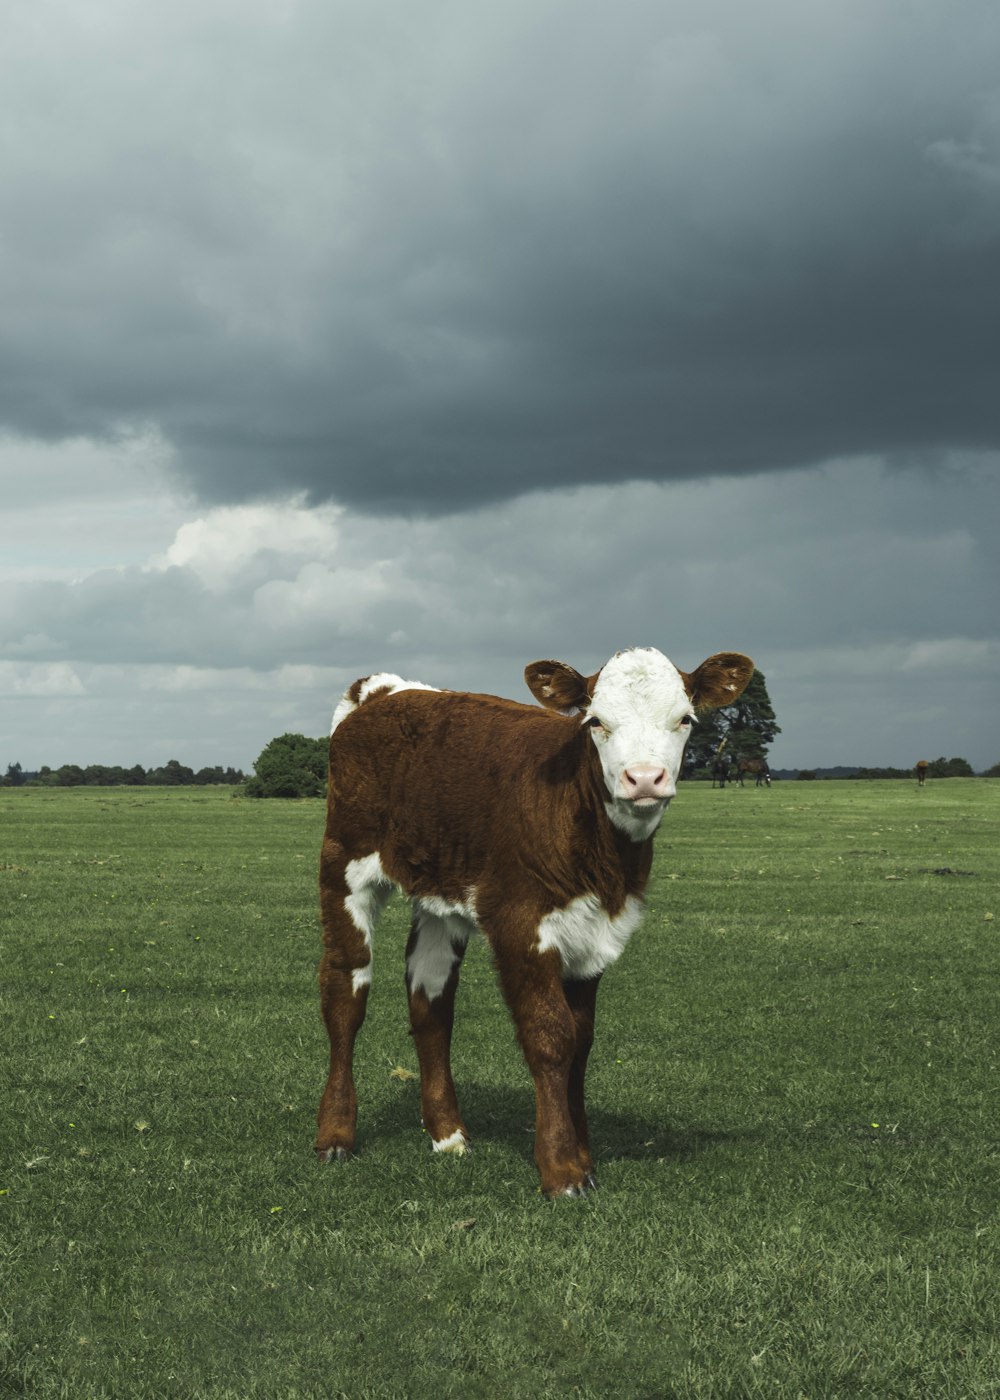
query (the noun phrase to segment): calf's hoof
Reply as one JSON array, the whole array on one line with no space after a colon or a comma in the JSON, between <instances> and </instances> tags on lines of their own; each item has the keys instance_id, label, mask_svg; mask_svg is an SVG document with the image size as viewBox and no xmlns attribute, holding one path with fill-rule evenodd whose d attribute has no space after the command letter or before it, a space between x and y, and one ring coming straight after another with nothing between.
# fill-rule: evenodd
<instances>
[{"instance_id":1,"label":"calf's hoof","mask_svg":"<svg viewBox=\"0 0 1000 1400\"><path fill-rule=\"evenodd\" d=\"M593 1174L589 1174L581 1181L571 1183L561 1187L543 1188L543 1194L550 1199L570 1198L575 1199L584 1198L597 1189L597 1183Z\"/></svg>"},{"instance_id":2,"label":"calf's hoof","mask_svg":"<svg viewBox=\"0 0 1000 1400\"><path fill-rule=\"evenodd\" d=\"M317 1161L323 1165L333 1162L345 1162L351 1159L352 1154L350 1150L342 1146L337 1146L324 1149L316 1149Z\"/></svg>"}]
</instances>

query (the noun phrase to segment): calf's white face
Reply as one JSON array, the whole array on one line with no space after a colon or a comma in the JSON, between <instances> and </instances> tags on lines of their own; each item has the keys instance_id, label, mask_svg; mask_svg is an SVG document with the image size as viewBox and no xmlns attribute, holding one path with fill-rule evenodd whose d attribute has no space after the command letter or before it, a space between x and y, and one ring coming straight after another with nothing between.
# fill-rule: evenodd
<instances>
[{"instance_id":1,"label":"calf's white face","mask_svg":"<svg viewBox=\"0 0 1000 1400\"><path fill-rule=\"evenodd\" d=\"M683 756L694 718L693 704L678 669L656 649L636 649L618 654L601 669L583 720L597 749L609 798L606 807L611 820L634 839L644 839L654 831L675 792Z\"/></svg>"},{"instance_id":2,"label":"calf's white face","mask_svg":"<svg viewBox=\"0 0 1000 1400\"><path fill-rule=\"evenodd\" d=\"M740 652L715 653L691 673L681 672L658 650L637 648L617 653L598 673L588 678L561 661L536 661L525 668L525 680L537 701L565 715L580 713L598 754L608 798L605 804L610 820L636 842L651 837L674 793L696 708L718 708L736 701L752 677L755 663Z\"/></svg>"}]
</instances>

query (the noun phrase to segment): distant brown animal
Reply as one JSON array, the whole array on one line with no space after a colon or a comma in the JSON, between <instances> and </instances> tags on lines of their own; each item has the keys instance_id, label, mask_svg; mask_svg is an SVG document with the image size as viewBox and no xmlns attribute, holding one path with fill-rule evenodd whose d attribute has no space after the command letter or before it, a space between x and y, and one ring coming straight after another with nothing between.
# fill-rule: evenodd
<instances>
[{"instance_id":1,"label":"distant brown animal","mask_svg":"<svg viewBox=\"0 0 1000 1400\"><path fill-rule=\"evenodd\" d=\"M717 756L712 763L712 787L724 788L727 781L731 779L732 775L729 761L727 757Z\"/></svg>"},{"instance_id":2,"label":"distant brown animal","mask_svg":"<svg viewBox=\"0 0 1000 1400\"><path fill-rule=\"evenodd\" d=\"M916 763L915 769L918 785L920 787L924 786L926 781L929 767L929 762L925 760L921 760Z\"/></svg>"},{"instance_id":3,"label":"distant brown animal","mask_svg":"<svg viewBox=\"0 0 1000 1400\"><path fill-rule=\"evenodd\" d=\"M688 675L653 648L622 651L589 678L558 661L536 661L524 671L527 684L544 709L486 695L438 691L383 673L354 683L336 709L329 749L328 813L320 876L325 948L319 971L322 1008L330 1044L329 1075L318 1113L317 1154L325 1162L346 1158L355 1148L357 1105L352 1066L355 1040L364 1020L372 969L372 933L394 886L411 896L413 913L405 960L410 1022L420 1068L422 1118L435 1152L466 1152L470 1135L460 1114L449 1061L454 1005L461 961L473 930L486 937L536 1090L535 1160L547 1196L580 1196L595 1184L583 1094L600 975L617 959L640 920L652 858L652 838L673 795L695 710L729 705L743 692L754 663L740 653L715 654Z\"/></svg>"},{"instance_id":4,"label":"distant brown animal","mask_svg":"<svg viewBox=\"0 0 1000 1400\"><path fill-rule=\"evenodd\" d=\"M771 773L766 760L761 758L741 758L738 762L737 768L738 772L737 777L740 787L744 786L743 777L748 774L755 777L755 786L759 787L763 785L770 786L771 782Z\"/></svg>"}]
</instances>

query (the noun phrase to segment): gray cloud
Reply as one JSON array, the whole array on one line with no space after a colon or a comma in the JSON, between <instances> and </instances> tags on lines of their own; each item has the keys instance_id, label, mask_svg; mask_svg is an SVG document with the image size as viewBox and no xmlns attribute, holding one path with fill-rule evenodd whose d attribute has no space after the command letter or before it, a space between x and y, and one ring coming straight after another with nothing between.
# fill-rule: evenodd
<instances>
[{"instance_id":1,"label":"gray cloud","mask_svg":"<svg viewBox=\"0 0 1000 1400\"><path fill-rule=\"evenodd\" d=\"M299 491L373 512L448 513L537 488L762 472L864 453L940 459L947 449L1000 447L1000 399L995 391L996 327L1000 322L1000 102L995 72L1000 14L978 4L904 7L709 4L698 9L634 0L596 17L563 0L501 7L405 6L179 4L157 10L107 0L78 18L44 1L7 27L1 106L7 131L0 195L5 240L0 335L0 424L33 438L112 437L126 425L155 425L174 449L178 476L206 502L232 502Z\"/></svg>"},{"instance_id":2,"label":"gray cloud","mask_svg":"<svg viewBox=\"0 0 1000 1400\"><path fill-rule=\"evenodd\" d=\"M166 743L186 709L188 731L181 751L248 764L270 736L288 726L323 733L336 696L355 676L386 668L442 686L526 697L522 667L537 656L559 656L589 671L622 646L655 644L688 669L716 649L744 649L764 671L784 732L772 756L779 765L855 762L909 764L913 747L963 753L981 768L995 760L995 695L1000 673L994 604L1000 588L992 528L1000 506L997 462L971 459L913 478L865 461L735 480L587 488L541 493L463 515L411 521L296 505L211 510L185 524L155 561L91 573L78 582L29 580L0 590L0 691L9 720L19 702L24 732L39 725L40 761L52 762L52 735L65 746L85 718L114 745L146 714L150 745ZM38 703L64 708L58 726L43 718Z\"/></svg>"},{"instance_id":3,"label":"gray cloud","mask_svg":"<svg viewBox=\"0 0 1000 1400\"><path fill-rule=\"evenodd\" d=\"M995 761L1000 403L994 384L1000 304L1000 12L972 0L895 6L635 0L589 13L569 0L361 5L328 0L176 0L169 6L98 0L83 8L40 0L7 20L0 60L0 481L6 520L0 591L0 749L19 762L249 762L275 732L323 732L337 691L358 674L387 667L440 685L520 696L523 663L552 654L589 669L623 644L655 644L688 667L720 647L748 650L765 672L783 729L775 763L910 763L917 753L964 753L979 767Z\"/></svg>"}]
</instances>

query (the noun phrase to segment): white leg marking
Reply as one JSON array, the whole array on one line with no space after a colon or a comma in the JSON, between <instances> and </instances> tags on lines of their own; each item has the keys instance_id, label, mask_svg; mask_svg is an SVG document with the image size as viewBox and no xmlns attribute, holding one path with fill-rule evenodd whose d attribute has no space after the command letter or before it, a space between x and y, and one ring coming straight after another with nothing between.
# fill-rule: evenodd
<instances>
[{"instance_id":1,"label":"white leg marking","mask_svg":"<svg viewBox=\"0 0 1000 1400\"><path fill-rule=\"evenodd\" d=\"M407 961L407 980L412 991L423 991L430 1001L440 996L475 926L471 918L472 904L456 905L432 896L413 900L414 920L418 931L415 945Z\"/></svg>"},{"instance_id":2,"label":"white leg marking","mask_svg":"<svg viewBox=\"0 0 1000 1400\"><path fill-rule=\"evenodd\" d=\"M383 869L379 855L375 852L368 856L348 862L345 872L345 878L350 892L344 901L344 906L358 931L362 933L370 958L365 966L354 969L352 976L353 990L356 996L361 987L370 986L372 979L372 936L375 924L390 896L394 885Z\"/></svg>"},{"instance_id":3,"label":"white leg marking","mask_svg":"<svg viewBox=\"0 0 1000 1400\"><path fill-rule=\"evenodd\" d=\"M355 926L363 934L367 946L371 948L371 937L375 923L392 891L393 884L382 867L379 855L375 852L368 856L348 862L345 873L345 877L350 893L344 900L345 907Z\"/></svg>"},{"instance_id":4,"label":"white leg marking","mask_svg":"<svg viewBox=\"0 0 1000 1400\"><path fill-rule=\"evenodd\" d=\"M468 1150L468 1142L461 1130L457 1130L446 1139L432 1141L433 1152L450 1153L456 1155L464 1155Z\"/></svg>"}]
</instances>

